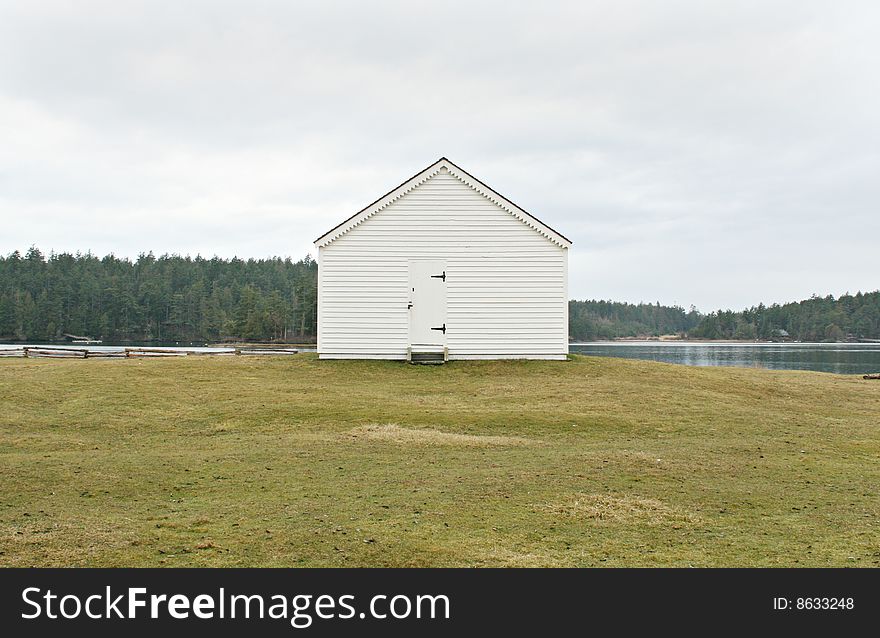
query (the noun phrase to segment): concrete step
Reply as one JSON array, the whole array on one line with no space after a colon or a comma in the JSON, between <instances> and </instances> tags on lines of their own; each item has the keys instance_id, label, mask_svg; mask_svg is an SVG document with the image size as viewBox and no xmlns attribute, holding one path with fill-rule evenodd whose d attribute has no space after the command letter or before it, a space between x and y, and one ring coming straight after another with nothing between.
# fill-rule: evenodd
<instances>
[{"instance_id":1,"label":"concrete step","mask_svg":"<svg viewBox=\"0 0 880 638\"><path fill-rule=\"evenodd\" d=\"M447 350L444 346L426 345L414 345L410 347L408 354L408 360L410 363L429 364L442 364L446 362L447 358Z\"/></svg>"}]
</instances>

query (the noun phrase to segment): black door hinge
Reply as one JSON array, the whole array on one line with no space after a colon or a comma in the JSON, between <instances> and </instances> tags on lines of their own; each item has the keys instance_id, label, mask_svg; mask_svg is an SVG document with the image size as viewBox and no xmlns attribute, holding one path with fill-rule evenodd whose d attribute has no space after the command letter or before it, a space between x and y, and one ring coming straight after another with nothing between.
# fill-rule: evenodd
<instances>
[{"instance_id":1,"label":"black door hinge","mask_svg":"<svg viewBox=\"0 0 880 638\"><path fill-rule=\"evenodd\" d=\"M443 327L434 327L429 329L432 330L441 331L444 335L446 331L446 327L445 323L441 326Z\"/></svg>"},{"instance_id":2,"label":"black door hinge","mask_svg":"<svg viewBox=\"0 0 880 638\"><path fill-rule=\"evenodd\" d=\"M445 270L444 270L441 275L433 275L429 277L434 278L439 278L443 281L445 282L446 278L446 275Z\"/></svg>"}]
</instances>

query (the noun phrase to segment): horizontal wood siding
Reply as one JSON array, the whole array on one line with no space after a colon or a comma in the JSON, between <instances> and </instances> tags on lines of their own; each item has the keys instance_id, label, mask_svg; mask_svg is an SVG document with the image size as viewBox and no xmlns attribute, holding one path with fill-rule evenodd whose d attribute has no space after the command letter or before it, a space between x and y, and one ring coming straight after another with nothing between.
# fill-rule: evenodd
<instances>
[{"instance_id":1,"label":"horizontal wood siding","mask_svg":"<svg viewBox=\"0 0 880 638\"><path fill-rule=\"evenodd\" d=\"M546 238L444 170L338 238L319 249L319 352L328 358L364 355L404 359L408 345L408 259L445 259L447 264L447 338L450 358L534 357L555 359L567 353L567 250Z\"/></svg>"}]
</instances>

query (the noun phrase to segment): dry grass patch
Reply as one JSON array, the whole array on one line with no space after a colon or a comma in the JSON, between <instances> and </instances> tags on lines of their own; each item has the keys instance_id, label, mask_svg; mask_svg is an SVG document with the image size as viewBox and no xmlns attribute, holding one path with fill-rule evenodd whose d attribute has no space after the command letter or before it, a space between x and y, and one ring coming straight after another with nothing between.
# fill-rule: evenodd
<instances>
[{"instance_id":1,"label":"dry grass patch","mask_svg":"<svg viewBox=\"0 0 880 638\"><path fill-rule=\"evenodd\" d=\"M483 550L481 559L476 562L476 566L499 567L514 567L531 568L554 567L565 567L565 563L558 561L547 553L541 553L524 549L519 549L496 543L490 547Z\"/></svg>"},{"instance_id":2,"label":"dry grass patch","mask_svg":"<svg viewBox=\"0 0 880 638\"><path fill-rule=\"evenodd\" d=\"M536 440L522 437L486 435L474 435L444 432L436 429L427 429L406 428L395 424L364 425L349 431L348 436L359 440L364 439L372 441L389 442L405 445L489 447L506 446L520 446L536 444Z\"/></svg>"},{"instance_id":3,"label":"dry grass patch","mask_svg":"<svg viewBox=\"0 0 880 638\"><path fill-rule=\"evenodd\" d=\"M594 521L600 523L636 523L642 525L683 524L693 525L701 523L700 517L683 509L671 506L659 500L634 496L616 496L608 494L579 494L571 498L551 504L542 508L543 511L567 517Z\"/></svg>"}]
</instances>

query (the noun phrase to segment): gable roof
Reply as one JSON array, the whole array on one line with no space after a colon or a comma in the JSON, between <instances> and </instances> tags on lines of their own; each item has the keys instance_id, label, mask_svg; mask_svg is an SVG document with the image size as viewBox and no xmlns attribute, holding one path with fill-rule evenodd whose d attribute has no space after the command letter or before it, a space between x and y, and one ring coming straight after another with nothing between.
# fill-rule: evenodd
<instances>
[{"instance_id":1,"label":"gable roof","mask_svg":"<svg viewBox=\"0 0 880 638\"><path fill-rule=\"evenodd\" d=\"M315 240L314 244L318 247L325 246L349 231L409 192L445 169L452 175L551 241L563 247L569 247L572 243L568 238L541 221L444 157L435 162L330 230Z\"/></svg>"}]
</instances>

